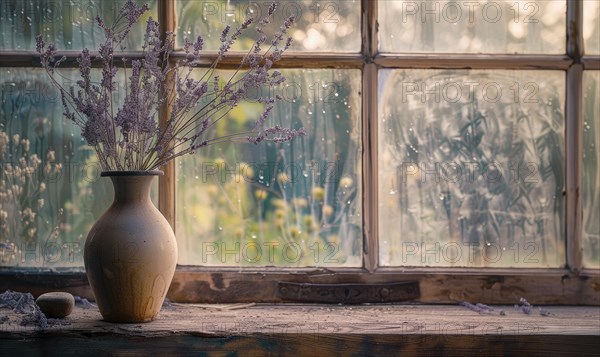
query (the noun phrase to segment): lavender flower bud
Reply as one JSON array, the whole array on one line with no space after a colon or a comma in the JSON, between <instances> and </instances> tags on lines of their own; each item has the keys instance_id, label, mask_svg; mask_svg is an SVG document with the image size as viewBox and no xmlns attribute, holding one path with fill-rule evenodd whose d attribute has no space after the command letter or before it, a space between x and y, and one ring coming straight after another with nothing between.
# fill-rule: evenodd
<instances>
[{"instance_id":1,"label":"lavender flower bud","mask_svg":"<svg viewBox=\"0 0 600 357\"><path fill-rule=\"evenodd\" d=\"M227 36L230 30L231 26L229 25L227 25L223 30L221 34L220 40L222 43L227 41Z\"/></svg>"},{"instance_id":2,"label":"lavender flower bud","mask_svg":"<svg viewBox=\"0 0 600 357\"><path fill-rule=\"evenodd\" d=\"M38 35L37 37L36 35L36 51L41 54L43 51L45 46L45 42L42 35Z\"/></svg>"}]
</instances>

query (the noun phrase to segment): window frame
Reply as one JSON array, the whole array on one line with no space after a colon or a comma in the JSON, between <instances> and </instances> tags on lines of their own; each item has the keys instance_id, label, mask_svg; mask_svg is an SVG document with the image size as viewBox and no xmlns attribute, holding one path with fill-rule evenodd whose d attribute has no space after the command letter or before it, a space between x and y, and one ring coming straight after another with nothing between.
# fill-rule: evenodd
<instances>
[{"instance_id":1,"label":"window frame","mask_svg":"<svg viewBox=\"0 0 600 357\"><path fill-rule=\"evenodd\" d=\"M356 53L289 52L274 66L281 68L345 68L362 69L362 151L363 266L355 268L310 268L246 267L242 270L237 267L178 266L167 297L179 302L284 302L278 292L278 282L320 283L324 284L357 283L369 284L404 281L419 281L421 296L416 301L423 303L451 303L467 300L485 303L512 304L522 296L536 304L563 304L600 305L600 269L583 269L581 240L582 234L582 181L583 105L583 74L585 70L600 70L600 56L585 56L583 42L583 0L567 1L566 54L556 55L424 54L401 54L379 53L378 48L377 1L361 0L361 51ZM565 108L565 221L566 265L561 268L515 268L379 267L377 200L378 70L387 68L410 69L511 69L560 70L565 72L566 99ZM67 269L47 271L38 269L0 268L0 290L8 289L38 292L61 289L83 296L92 296L84 271ZM159 208L167 220L175 229L175 162L171 161L162 168L166 175L159 178ZM39 67L39 56L33 51L1 50L0 67ZM175 0L158 0L158 15L161 33L176 30ZM242 57L233 54L219 64L219 68L232 68ZM76 66L77 51L61 51L69 59L63 66ZM213 51L204 54L205 65L210 65L217 55ZM161 126L168 116L168 108L159 113ZM176 52L171 57L172 62L183 54ZM140 54L126 53L127 57L134 58Z\"/></svg>"}]
</instances>

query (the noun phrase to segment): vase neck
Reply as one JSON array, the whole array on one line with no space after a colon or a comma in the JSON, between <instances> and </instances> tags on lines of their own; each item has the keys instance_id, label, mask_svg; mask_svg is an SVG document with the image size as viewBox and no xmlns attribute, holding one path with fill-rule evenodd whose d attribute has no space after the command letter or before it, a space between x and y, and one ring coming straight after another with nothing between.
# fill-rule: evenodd
<instances>
[{"instance_id":1,"label":"vase neck","mask_svg":"<svg viewBox=\"0 0 600 357\"><path fill-rule=\"evenodd\" d=\"M152 181L155 176L151 175L145 176L138 175L136 176L111 176L111 180L114 188L114 199L115 203L129 203L150 201L150 192Z\"/></svg>"}]
</instances>

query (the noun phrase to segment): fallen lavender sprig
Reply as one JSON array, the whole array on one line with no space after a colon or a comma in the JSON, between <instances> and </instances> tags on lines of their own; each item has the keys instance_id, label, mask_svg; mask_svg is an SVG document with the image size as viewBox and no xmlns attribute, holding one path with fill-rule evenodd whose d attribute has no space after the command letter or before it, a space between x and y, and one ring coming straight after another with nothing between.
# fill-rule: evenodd
<instances>
[{"instance_id":1,"label":"fallen lavender sprig","mask_svg":"<svg viewBox=\"0 0 600 357\"><path fill-rule=\"evenodd\" d=\"M41 329L46 329L48 326L48 319L37 305L33 296L29 293L22 293L8 290L0 294L0 308L10 308L13 312L22 316L20 324L24 326L33 324L34 325Z\"/></svg>"},{"instance_id":2,"label":"fallen lavender sprig","mask_svg":"<svg viewBox=\"0 0 600 357\"><path fill-rule=\"evenodd\" d=\"M555 315L551 312L544 308L538 307L539 314L546 317L548 316L552 316Z\"/></svg>"},{"instance_id":3,"label":"fallen lavender sprig","mask_svg":"<svg viewBox=\"0 0 600 357\"><path fill-rule=\"evenodd\" d=\"M526 314L531 314L533 307L525 298L521 297L518 304L515 304L515 308L517 309L521 309L522 312Z\"/></svg>"},{"instance_id":4,"label":"fallen lavender sprig","mask_svg":"<svg viewBox=\"0 0 600 357\"><path fill-rule=\"evenodd\" d=\"M480 314L494 314L496 313L494 308L488 305L483 304L479 303L475 304L475 305L466 301L465 301L458 303L462 306L467 308ZM504 316L505 314L504 310L499 310L498 313L499 315Z\"/></svg>"},{"instance_id":5,"label":"fallen lavender sprig","mask_svg":"<svg viewBox=\"0 0 600 357\"><path fill-rule=\"evenodd\" d=\"M528 302L525 298L521 297L518 304L514 304L516 309L520 309L523 313L528 314L528 315L532 313L534 306ZM544 308L538 307L538 311L541 316L550 316L554 315L554 314Z\"/></svg>"},{"instance_id":6,"label":"fallen lavender sprig","mask_svg":"<svg viewBox=\"0 0 600 357\"><path fill-rule=\"evenodd\" d=\"M94 304L90 302L89 301L88 299L80 297L81 296L74 296L75 305L80 307L84 309L97 308L97 305Z\"/></svg>"},{"instance_id":7,"label":"fallen lavender sprig","mask_svg":"<svg viewBox=\"0 0 600 357\"><path fill-rule=\"evenodd\" d=\"M221 45L215 61L197 80L192 74L200 62L200 53L205 42L200 36L194 41L185 38L183 49L186 56L173 64L169 58L175 47L175 35L168 32L162 42L158 23L150 17L147 22L141 59L121 61L126 75L126 93L123 106L119 107L116 102L116 77L119 71L114 51L124 49L123 42L133 26L148 9L148 5L139 6L132 0L128 0L110 26L97 16L97 25L104 30L105 38L94 59L88 48L83 50L78 59L81 79L77 81L77 88L64 89L58 69L64 57L56 60L57 48L53 43L47 45L40 34L36 39L36 48L40 55L42 66L60 92L64 116L81 128L82 136L95 150L103 170L153 170L182 155L190 154L208 145L234 141L244 141L256 144L263 141L284 142L306 134L302 128L266 127L266 119L271 113L275 103L282 98L276 95L258 99L264 106L263 112L254 123L239 132L223 134L216 130L218 124L254 90L283 83L286 78L278 71L270 69L291 45L292 39L286 35L295 19L290 16L275 33L269 43L264 29L270 22L278 3L271 4L266 15L255 24L257 38L231 77L223 78L215 74L217 63L228 55L228 51L240 36L251 27L255 19L249 18L234 29L227 25L220 35ZM92 60L100 60L101 78L99 82L91 79ZM169 113L165 124L159 125L157 117L161 109Z\"/></svg>"}]
</instances>

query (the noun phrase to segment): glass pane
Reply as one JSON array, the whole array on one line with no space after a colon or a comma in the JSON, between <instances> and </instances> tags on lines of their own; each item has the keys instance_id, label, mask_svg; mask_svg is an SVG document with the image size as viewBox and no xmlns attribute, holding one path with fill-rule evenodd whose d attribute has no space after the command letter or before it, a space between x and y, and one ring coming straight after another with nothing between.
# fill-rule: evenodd
<instances>
[{"instance_id":1,"label":"glass pane","mask_svg":"<svg viewBox=\"0 0 600 357\"><path fill-rule=\"evenodd\" d=\"M583 188L582 192L583 210L583 250L584 266L600 268L600 169L599 165L600 161L600 71L585 71L584 76L584 127L583 158Z\"/></svg>"},{"instance_id":2,"label":"glass pane","mask_svg":"<svg viewBox=\"0 0 600 357\"><path fill-rule=\"evenodd\" d=\"M100 166L92 150L81 138L79 128L63 119L60 97L42 69L1 68L0 73L0 240L0 266L41 267L83 267L83 247L89 228L112 202L113 190L109 178L100 178ZM63 85L70 86L78 77L77 70L63 70ZM154 202L157 196L156 185L154 191Z\"/></svg>"},{"instance_id":3,"label":"glass pane","mask_svg":"<svg viewBox=\"0 0 600 357\"><path fill-rule=\"evenodd\" d=\"M566 32L565 28L566 18L566 1L556 0L551 1L543 0L531 1L500 0L458 1L441 0L433 1L379 1L380 41L380 50L388 52L480 53L565 54Z\"/></svg>"},{"instance_id":4,"label":"glass pane","mask_svg":"<svg viewBox=\"0 0 600 357\"><path fill-rule=\"evenodd\" d=\"M583 30L585 53L589 55L600 55L600 2L597 0L585 0L583 14L584 17Z\"/></svg>"},{"instance_id":5,"label":"glass pane","mask_svg":"<svg viewBox=\"0 0 600 357\"><path fill-rule=\"evenodd\" d=\"M282 144L264 142L257 145L243 143L209 146L192 156L185 156L177 163L177 183L176 230L179 246L179 264L192 265L247 266L360 266L362 259L362 206L360 102L360 70L324 70L285 70L286 82L270 89L284 98L276 106L268 124L286 127L305 127L307 136ZM249 128L263 109L263 105L251 99L231 111L221 127L222 133Z\"/></svg>"},{"instance_id":6,"label":"glass pane","mask_svg":"<svg viewBox=\"0 0 600 357\"><path fill-rule=\"evenodd\" d=\"M47 41L56 43L57 49L61 50L96 49L104 38L104 32L97 24L95 20L96 16L100 16L107 24L111 24L116 15L126 0L80 0L76 1L68 0L14 0L12 1L0 1L0 48L4 49L25 50L36 50L35 37L42 33ZM151 6L151 10L144 14L137 25L133 28L125 44L128 50L141 50L143 35L148 17L157 18L157 0L148 0L144 2Z\"/></svg>"},{"instance_id":7,"label":"glass pane","mask_svg":"<svg viewBox=\"0 0 600 357\"><path fill-rule=\"evenodd\" d=\"M311 0L295 1L285 0L277 1L279 5L272 17L272 22L269 27L276 30L291 15L295 16L296 22L290 33L294 40L291 50L308 51L329 51L356 52L360 51L361 41L360 21L361 1L357 0L317 1ZM265 16L272 1L224 0L203 1L193 0L177 0L176 4L177 20L177 32L178 46L182 48L184 37L194 38L200 35L204 38L206 50L218 50L220 46L219 39L223 28L228 24L235 28L247 17L251 17L257 20ZM256 32L250 28L243 37L242 35L232 50L246 50L250 49L256 37ZM267 36L273 35L274 31L264 31Z\"/></svg>"},{"instance_id":8,"label":"glass pane","mask_svg":"<svg viewBox=\"0 0 600 357\"><path fill-rule=\"evenodd\" d=\"M381 92L379 111L379 228L381 264L394 266L555 267L564 265L564 201L562 193L564 182L564 73L559 71L407 70L382 70L379 77Z\"/></svg>"}]
</instances>

